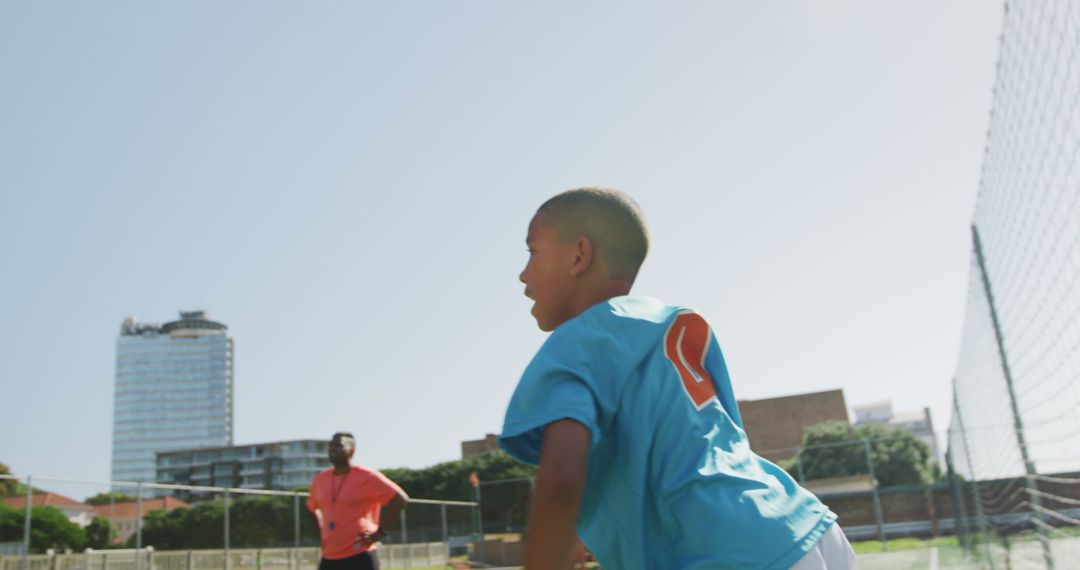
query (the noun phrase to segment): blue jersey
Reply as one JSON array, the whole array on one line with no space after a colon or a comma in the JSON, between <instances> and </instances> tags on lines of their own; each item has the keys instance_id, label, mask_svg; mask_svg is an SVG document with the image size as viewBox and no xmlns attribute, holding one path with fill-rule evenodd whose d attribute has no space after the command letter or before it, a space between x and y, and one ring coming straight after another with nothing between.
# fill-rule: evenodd
<instances>
[{"instance_id":1,"label":"blue jersey","mask_svg":"<svg viewBox=\"0 0 1080 570\"><path fill-rule=\"evenodd\" d=\"M507 409L500 445L515 458L537 464L544 425L568 417L585 425L592 436L587 479L577 533L603 566L620 570L649 569L789 568L817 543L837 517L779 467L755 455L750 449L721 352L709 326L697 313L641 297L621 297L596 305L554 330L527 368Z\"/></svg>"}]
</instances>

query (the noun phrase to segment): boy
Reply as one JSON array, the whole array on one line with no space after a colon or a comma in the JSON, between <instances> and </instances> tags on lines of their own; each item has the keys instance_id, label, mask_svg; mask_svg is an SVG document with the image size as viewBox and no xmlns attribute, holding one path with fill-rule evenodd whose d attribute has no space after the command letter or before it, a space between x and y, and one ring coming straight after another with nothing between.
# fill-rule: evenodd
<instances>
[{"instance_id":1,"label":"boy","mask_svg":"<svg viewBox=\"0 0 1080 570\"><path fill-rule=\"evenodd\" d=\"M520 277L540 329L553 332L526 369L507 410L500 445L516 459L539 465L529 517L526 564L528 570L564 568L576 533L604 567L620 570L714 568L857 568L852 551L836 523L834 514L778 467L754 455L749 447L722 356L707 322L692 311L628 294L649 246L642 211L624 192L586 187L559 194L540 207L528 228L529 262Z\"/></svg>"}]
</instances>

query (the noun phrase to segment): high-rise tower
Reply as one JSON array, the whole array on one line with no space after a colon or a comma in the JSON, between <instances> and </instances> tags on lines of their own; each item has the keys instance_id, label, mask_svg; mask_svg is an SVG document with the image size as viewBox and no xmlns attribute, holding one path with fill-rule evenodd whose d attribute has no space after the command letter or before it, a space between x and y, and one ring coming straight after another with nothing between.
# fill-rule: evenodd
<instances>
[{"instance_id":1,"label":"high-rise tower","mask_svg":"<svg viewBox=\"0 0 1080 570\"><path fill-rule=\"evenodd\" d=\"M203 311L182 311L178 320L159 325L138 323L132 316L123 321L117 345L112 451L112 480L155 482L155 452L175 449L231 445L233 429L233 343L224 324L209 320Z\"/></svg>"}]
</instances>

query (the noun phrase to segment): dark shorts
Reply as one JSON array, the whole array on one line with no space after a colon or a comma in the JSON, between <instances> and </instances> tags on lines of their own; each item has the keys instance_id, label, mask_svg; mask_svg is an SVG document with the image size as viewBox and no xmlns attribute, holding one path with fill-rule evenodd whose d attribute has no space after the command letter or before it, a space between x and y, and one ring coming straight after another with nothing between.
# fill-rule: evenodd
<instances>
[{"instance_id":1,"label":"dark shorts","mask_svg":"<svg viewBox=\"0 0 1080 570\"><path fill-rule=\"evenodd\" d=\"M334 560L321 559L319 565L318 570L379 570L378 554L374 551L367 551L347 558Z\"/></svg>"}]
</instances>

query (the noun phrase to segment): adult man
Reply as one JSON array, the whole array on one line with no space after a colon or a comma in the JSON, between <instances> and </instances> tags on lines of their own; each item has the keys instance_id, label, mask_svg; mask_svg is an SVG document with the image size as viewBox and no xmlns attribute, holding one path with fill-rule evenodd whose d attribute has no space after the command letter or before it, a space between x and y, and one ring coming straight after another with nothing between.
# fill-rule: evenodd
<instances>
[{"instance_id":1,"label":"adult man","mask_svg":"<svg viewBox=\"0 0 1080 570\"><path fill-rule=\"evenodd\" d=\"M355 448L355 439L350 432L334 433L329 445L328 454L332 466L316 475L312 481L307 505L319 524L322 551L319 570L379 570L376 546L384 534L383 525L391 526L408 501L408 496L399 486L378 471L351 464Z\"/></svg>"}]
</instances>

